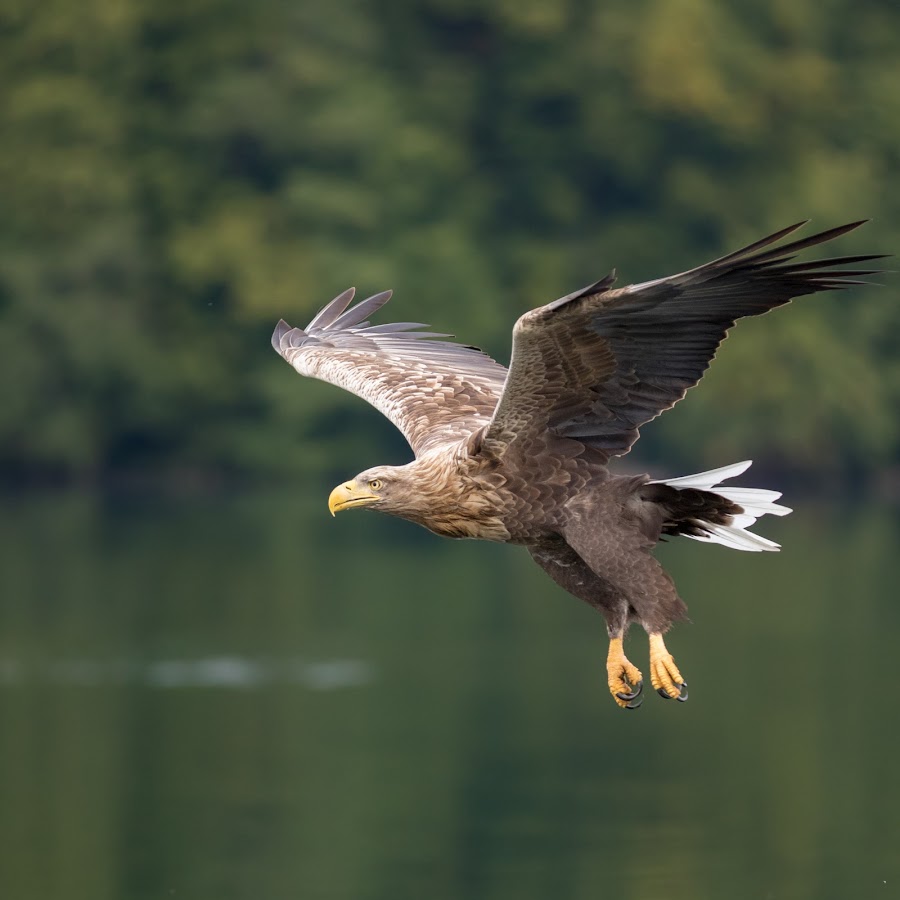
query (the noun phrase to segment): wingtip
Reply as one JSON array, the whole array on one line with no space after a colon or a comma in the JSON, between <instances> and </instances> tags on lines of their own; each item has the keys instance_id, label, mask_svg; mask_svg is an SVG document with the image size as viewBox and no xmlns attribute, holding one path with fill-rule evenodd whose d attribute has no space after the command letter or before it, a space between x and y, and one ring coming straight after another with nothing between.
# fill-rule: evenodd
<instances>
[{"instance_id":1,"label":"wingtip","mask_svg":"<svg viewBox=\"0 0 900 900\"><path fill-rule=\"evenodd\" d=\"M271 338L272 345L276 352L281 353L281 341L284 335L291 330L291 326L283 319L280 319L276 325Z\"/></svg>"},{"instance_id":2,"label":"wingtip","mask_svg":"<svg viewBox=\"0 0 900 900\"><path fill-rule=\"evenodd\" d=\"M307 332L316 328L325 329L341 316L353 300L356 292L356 287L350 287L339 294L321 309L306 327Z\"/></svg>"},{"instance_id":3,"label":"wingtip","mask_svg":"<svg viewBox=\"0 0 900 900\"><path fill-rule=\"evenodd\" d=\"M848 233L868 223L871 219L860 219L848 223L844 225L829 229L821 233L821 235L832 235L836 238Z\"/></svg>"},{"instance_id":4,"label":"wingtip","mask_svg":"<svg viewBox=\"0 0 900 900\"><path fill-rule=\"evenodd\" d=\"M332 321L328 322L328 327L334 331L355 327L364 327L367 319L381 308L392 296L392 290L386 290L375 294L361 301L344 312L338 317Z\"/></svg>"}]
</instances>

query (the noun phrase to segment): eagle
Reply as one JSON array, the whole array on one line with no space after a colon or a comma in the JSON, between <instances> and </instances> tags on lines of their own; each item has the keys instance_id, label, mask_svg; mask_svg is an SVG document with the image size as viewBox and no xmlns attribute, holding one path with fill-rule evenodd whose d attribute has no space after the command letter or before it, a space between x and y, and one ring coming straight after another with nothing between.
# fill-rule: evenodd
<instances>
[{"instance_id":1,"label":"eagle","mask_svg":"<svg viewBox=\"0 0 900 900\"><path fill-rule=\"evenodd\" d=\"M645 474L613 474L609 462L630 452L642 426L676 404L701 379L731 327L742 317L761 315L800 296L862 284L879 269L834 267L870 262L882 255L861 255L794 261L798 252L845 235L865 220L784 242L807 221L787 227L723 257L673 276L615 289L615 272L588 286L522 315L514 325L509 369L475 347L458 344L416 322L370 324L369 319L391 298L388 290L351 305L355 291L350 287L326 305L303 330L279 320L271 340L275 349L300 374L330 382L370 402L402 432L416 456L408 465L371 467L333 489L328 500L330 512L367 507L416 523L439 535L524 545L535 562L562 588L602 613L610 640L606 664L608 689L618 706L632 710L642 703L643 673L624 655L623 640L630 625L639 622L648 636L650 683L662 698L685 701L688 687L663 637L687 612L671 578L651 552L661 538L678 535L743 551L777 551L780 545L749 530L759 516L789 514L776 491L721 485L750 468L747 461L688 476L656 480Z\"/></svg>"}]
</instances>

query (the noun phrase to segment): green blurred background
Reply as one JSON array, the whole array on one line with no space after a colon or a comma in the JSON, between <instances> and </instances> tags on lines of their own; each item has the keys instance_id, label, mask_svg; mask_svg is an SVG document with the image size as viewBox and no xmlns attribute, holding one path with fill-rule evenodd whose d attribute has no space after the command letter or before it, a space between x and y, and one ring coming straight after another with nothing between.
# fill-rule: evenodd
<instances>
[{"instance_id":1,"label":"green blurred background","mask_svg":"<svg viewBox=\"0 0 900 900\"><path fill-rule=\"evenodd\" d=\"M398 292L380 319L421 320L505 359L516 316L618 268L621 284L681 271L805 217L818 229L872 216L834 252L894 253L900 235L900 6L885 1L597 0L239 0L0 0L0 380L0 896L5 900L295 900L585 900L608 896L631 900L838 900L895 896L900 873L896 644L900 571L900 303L897 276L882 275L883 286L817 297L741 326L697 392L649 428L626 464L675 475L754 457L746 484L782 488L797 513L759 528L785 546L781 554L746 554L674 540L660 551L693 615L668 641L692 687L689 704L666 704L651 693L639 713L621 713L605 690L603 621L550 583L519 548L442 541L406 523L356 513L329 519L324 500L334 482L372 464L406 462L410 450L379 413L333 387L300 379L269 348L277 318L301 325L345 286ZM646 671L646 640L633 634L627 652Z\"/></svg>"},{"instance_id":2,"label":"green blurred background","mask_svg":"<svg viewBox=\"0 0 900 900\"><path fill-rule=\"evenodd\" d=\"M511 324L520 313L618 268L623 283L671 274L805 217L821 228L868 216L876 221L842 242L839 252L891 252L900 240L900 193L892 187L900 157L900 7L884 2L547 2L543 0L334 0L330 3L232 0L2 2L0 6L0 195L5 213L0 222L0 468L8 480L97 482L148 476L210 482L291 477L329 466L330 475L406 451L387 425L338 391L298 382L268 348L268 335L279 316L301 326L327 300L352 283L366 293L391 287L398 293L382 316L425 321L507 359ZM761 322L744 323L698 394L646 433L640 458L697 468L747 457L820 482L888 471L900 458L900 307L893 287L813 300Z\"/></svg>"}]
</instances>

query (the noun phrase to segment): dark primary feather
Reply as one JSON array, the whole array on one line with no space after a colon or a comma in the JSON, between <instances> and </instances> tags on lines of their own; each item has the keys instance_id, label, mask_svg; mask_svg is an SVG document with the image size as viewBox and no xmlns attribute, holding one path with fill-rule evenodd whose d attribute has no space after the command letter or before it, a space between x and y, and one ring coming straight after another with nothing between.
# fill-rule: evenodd
<instances>
[{"instance_id":1,"label":"dark primary feather","mask_svg":"<svg viewBox=\"0 0 900 900\"><path fill-rule=\"evenodd\" d=\"M701 378L730 327L741 317L762 314L801 295L849 286L877 269L834 270L834 266L882 258L874 255L852 256L789 264L798 251L837 238L864 223L855 222L766 250L805 224L801 222L707 264L675 276L613 290L610 278L521 316L515 327L510 375L485 439L507 445L546 432L580 441L611 456L626 454L638 437L639 427L673 406Z\"/></svg>"}]
</instances>

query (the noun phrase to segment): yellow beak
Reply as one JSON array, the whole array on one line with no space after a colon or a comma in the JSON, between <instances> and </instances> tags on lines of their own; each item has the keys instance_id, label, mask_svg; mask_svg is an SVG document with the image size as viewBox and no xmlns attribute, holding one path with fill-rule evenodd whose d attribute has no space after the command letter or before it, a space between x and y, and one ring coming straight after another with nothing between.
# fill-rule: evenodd
<instances>
[{"instance_id":1,"label":"yellow beak","mask_svg":"<svg viewBox=\"0 0 900 900\"><path fill-rule=\"evenodd\" d=\"M335 488L329 496L328 505L332 516L344 509L371 504L380 499L377 495L371 492L368 488L358 485L354 479Z\"/></svg>"}]
</instances>

